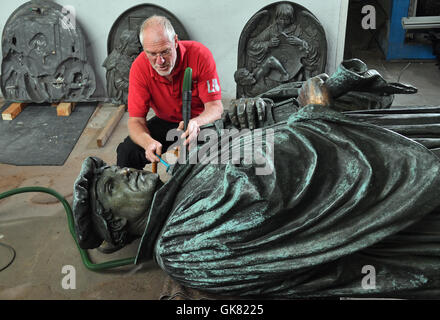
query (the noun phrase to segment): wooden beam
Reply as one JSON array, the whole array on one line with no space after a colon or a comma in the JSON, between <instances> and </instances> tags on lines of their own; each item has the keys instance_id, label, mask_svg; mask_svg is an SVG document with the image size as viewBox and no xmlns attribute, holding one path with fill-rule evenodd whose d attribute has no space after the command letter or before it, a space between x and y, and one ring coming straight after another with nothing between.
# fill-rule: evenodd
<instances>
[{"instance_id":1,"label":"wooden beam","mask_svg":"<svg viewBox=\"0 0 440 320\"><path fill-rule=\"evenodd\" d=\"M18 114L22 112L27 103L12 103L2 114L2 119L5 120L13 120L16 116L17 118Z\"/></svg>"},{"instance_id":2,"label":"wooden beam","mask_svg":"<svg viewBox=\"0 0 440 320\"><path fill-rule=\"evenodd\" d=\"M70 116L70 115L74 109L74 108L76 104L75 102L61 102L63 103L59 103L57 107L57 115L60 116Z\"/></svg>"},{"instance_id":3,"label":"wooden beam","mask_svg":"<svg viewBox=\"0 0 440 320\"><path fill-rule=\"evenodd\" d=\"M126 107L125 105L120 105L117 109L113 114L113 115L107 123L106 125L99 135L97 139L97 143L98 147L103 147L106 143L113 131L116 126L125 113Z\"/></svg>"}]
</instances>

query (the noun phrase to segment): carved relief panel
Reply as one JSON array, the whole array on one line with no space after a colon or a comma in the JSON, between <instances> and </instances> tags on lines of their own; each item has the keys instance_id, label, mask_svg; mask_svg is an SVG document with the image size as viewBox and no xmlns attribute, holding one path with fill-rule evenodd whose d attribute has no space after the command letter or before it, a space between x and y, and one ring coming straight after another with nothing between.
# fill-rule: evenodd
<instances>
[{"instance_id":1,"label":"carved relief panel","mask_svg":"<svg viewBox=\"0 0 440 320\"><path fill-rule=\"evenodd\" d=\"M254 97L268 90L287 82L303 81L325 71L327 52L327 46L324 29L315 16L305 8L292 2L283 1L275 3L265 7L254 15L245 26L240 37L238 52L238 69L234 75L237 86L237 97Z\"/></svg>"},{"instance_id":2,"label":"carved relief panel","mask_svg":"<svg viewBox=\"0 0 440 320\"><path fill-rule=\"evenodd\" d=\"M84 36L77 22L69 20L68 12L59 5L50 1L41 1L35 0L26 3L15 10L6 23L2 34L2 66L1 87L5 100L21 102L32 102L87 101L95 91L96 87L94 71L87 61Z\"/></svg>"}]
</instances>

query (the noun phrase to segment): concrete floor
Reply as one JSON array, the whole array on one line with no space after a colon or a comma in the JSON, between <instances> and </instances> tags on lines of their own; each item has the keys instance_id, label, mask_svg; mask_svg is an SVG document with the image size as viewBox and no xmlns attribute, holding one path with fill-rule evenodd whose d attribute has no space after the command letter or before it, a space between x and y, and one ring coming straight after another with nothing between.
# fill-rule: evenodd
<instances>
[{"instance_id":1,"label":"concrete floor","mask_svg":"<svg viewBox=\"0 0 440 320\"><path fill-rule=\"evenodd\" d=\"M16 252L16 258L8 268L0 272L0 299L158 299L167 275L152 262L137 267L129 266L102 272L93 272L85 268L68 228L65 212L61 204L49 195L34 193L27 193L0 200L0 242L12 246ZM115 148L127 134L127 112L103 149L96 146L96 138L117 106L105 105L98 107L65 164L57 167L34 166L26 167L0 164L0 192L23 186L40 186L52 188L62 194L71 204L73 183L79 172L83 160L88 156L98 156L110 164L114 164L116 160ZM373 68L377 69L387 80L394 81L400 76L400 80L416 86L420 90L417 94L406 96L397 96L392 106L415 105L440 105L440 71L433 61L414 62L401 74L409 62L387 62L370 52L359 52L359 56ZM135 256L137 241L119 252L109 255L104 255L94 250L89 251L93 261L99 262ZM62 282L65 276L62 272L63 266L73 266L76 272L76 289L63 289ZM12 253L0 245L0 269L9 259ZM159 174L166 179L166 174L159 164Z\"/></svg>"},{"instance_id":2,"label":"concrete floor","mask_svg":"<svg viewBox=\"0 0 440 320\"><path fill-rule=\"evenodd\" d=\"M89 271L83 264L79 253L69 231L65 212L62 205L52 196L41 193L28 193L13 196L0 201L0 241L13 247L16 252L16 259L7 269L0 272L0 299L157 299L161 291L165 274L153 263L140 267L129 266L102 272ZM88 156L98 156L111 165L116 162L115 148L127 134L127 112L119 123L106 145L102 148L97 148L96 141L98 134L116 109L114 105L102 105L97 108L68 159L63 166L15 166L0 164L0 192L23 186L41 186L51 188L63 195L71 205L73 184L78 174L83 160ZM89 253L93 262L100 262L136 256L136 242L118 252L110 255L105 255L90 249ZM76 289L65 290L62 286L62 280L67 274L62 273L63 266L74 266L76 273ZM9 251L0 246L0 268L10 256ZM161 171L161 175L167 176Z\"/></svg>"}]
</instances>

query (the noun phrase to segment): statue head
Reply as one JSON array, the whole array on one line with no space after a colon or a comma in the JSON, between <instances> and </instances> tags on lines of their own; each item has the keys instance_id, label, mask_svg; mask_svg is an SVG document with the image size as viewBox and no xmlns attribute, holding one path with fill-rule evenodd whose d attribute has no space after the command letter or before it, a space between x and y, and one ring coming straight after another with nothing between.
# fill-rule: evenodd
<instances>
[{"instance_id":1,"label":"statue head","mask_svg":"<svg viewBox=\"0 0 440 320\"><path fill-rule=\"evenodd\" d=\"M250 71L245 68L239 68L234 74L234 78L237 84L241 85L242 86L248 86L252 85L256 83L256 80L254 76Z\"/></svg>"},{"instance_id":2,"label":"statue head","mask_svg":"<svg viewBox=\"0 0 440 320\"><path fill-rule=\"evenodd\" d=\"M47 46L47 40L46 36L42 33L38 33L30 40L29 44L29 48L35 49L37 54L42 55L46 52L44 51Z\"/></svg>"},{"instance_id":3,"label":"statue head","mask_svg":"<svg viewBox=\"0 0 440 320\"><path fill-rule=\"evenodd\" d=\"M140 53L142 50L142 48L139 42L139 40L136 32L131 30L124 30L121 34L119 41L116 47L117 50L122 53L128 56L136 55Z\"/></svg>"},{"instance_id":4,"label":"statue head","mask_svg":"<svg viewBox=\"0 0 440 320\"><path fill-rule=\"evenodd\" d=\"M73 214L75 230L80 247L84 249L96 248L105 240L115 246L122 247L132 239L142 235L148 218L149 209L155 192L162 184L158 175L150 172L108 165L100 159L95 157L89 157L83 162L81 171L74 184Z\"/></svg>"},{"instance_id":5,"label":"statue head","mask_svg":"<svg viewBox=\"0 0 440 320\"><path fill-rule=\"evenodd\" d=\"M277 4L275 11L275 15L276 23L282 27L286 27L290 25L294 22L294 10L293 6L287 3L282 3L278 5Z\"/></svg>"}]
</instances>

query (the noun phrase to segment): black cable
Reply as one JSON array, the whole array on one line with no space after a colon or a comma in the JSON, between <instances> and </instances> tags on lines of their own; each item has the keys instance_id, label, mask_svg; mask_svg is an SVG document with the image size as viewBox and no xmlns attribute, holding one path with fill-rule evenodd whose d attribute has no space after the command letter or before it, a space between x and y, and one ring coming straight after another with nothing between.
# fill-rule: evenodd
<instances>
[{"instance_id":1,"label":"black cable","mask_svg":"<svg viewBox=\"0 0 440 320\"><path fill-rule=\"evenodd\" d=\"M14 248L11 246L0 242L0 246L7 247L5 248L9 249L12 254L12 258L11 258L10 262L7 263L4 267L0 267L0 272L4 270L10 266L13 262L14 261L16 256L16 252Z\"/></svg>"}]
</instances>

